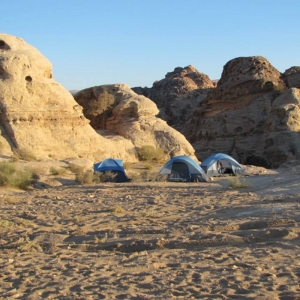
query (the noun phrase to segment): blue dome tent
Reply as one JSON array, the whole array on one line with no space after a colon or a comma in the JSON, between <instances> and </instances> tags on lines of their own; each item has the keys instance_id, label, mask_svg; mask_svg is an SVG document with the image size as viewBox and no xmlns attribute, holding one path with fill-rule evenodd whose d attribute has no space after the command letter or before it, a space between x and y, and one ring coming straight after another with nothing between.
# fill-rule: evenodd
<instances>
[{"instance_id":1,"label":"blue dome tent","mask_svg":"<svg viewBox=\"0 0 300 300\"><path fill-rule=\"evenodd\" d=\"M170 181L207 181L209 180L204 171L194 160L189 157L185 156L176 156L170 160L163 166L159 172L159 175L168 175L167 180Z\"/></svg>"},{"instance_id":2,"label":"blue dome tent","mask_svg":"<svg viewBox=\"0 0 300 300\"><path fill-rule=\"evenodd\" d=\"M203 161L201 165L202 168L206 173L208 177L219 176L223 175L224 174L229 174L236 175L238 174L243 175L245 171L243 167L234 159L230 156L226 154L221 153L217 153L210 156Z\"/></svg>"},{"instance_id":3,"label":"blue dome tent","mask_svg":"<svg viewBox=\"0 0 300 300\"><path fill-rule=\"evenodd\" d=\"M101 162L94 164L94 172L105 172L109 171L116 175L116 177L111 181L118 182L125 182L132 181L126 176L122 160L120 160L108 158Z\"/></svg>"}]
</instances>

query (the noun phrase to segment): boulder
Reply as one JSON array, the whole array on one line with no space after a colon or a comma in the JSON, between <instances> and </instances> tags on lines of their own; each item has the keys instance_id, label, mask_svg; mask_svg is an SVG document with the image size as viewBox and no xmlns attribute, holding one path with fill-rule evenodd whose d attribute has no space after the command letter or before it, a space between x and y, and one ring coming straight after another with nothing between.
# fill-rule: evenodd
<instances>
[{"instance_id":1,"label":"boulder","mask_svg":"<svg viewBox=\"0 0 300 300\"><path fill-rule=\"evenodd\" d=\"M292 67L288 69L283 73L283 79L288 87L293 87L300 88L300 67Z\"/></svg>"},{"instance_id":2,"label":"boulder","mask_svg":"<svg viewBox=\"0 0 300 300\"><path fill-rule=\"evenodd\" d=\"M5 34L0 34L0 105L1 115L0 120L2 128L1 135L11 147L30 152L38 159L44 159L50 157L54 157L59 159L84 157L92 159L97 161L109 157L119 158L136 161L136 152L132 143L124 138L117 136L108 139L98 134L89 124L89 120L84 117L81 106L75 101L71 93L53 79L51 63L36 49L20 38Z\"/></svg>"},{"instance_id":3,"label":"boulder","mask_svg":"<svg viewBox=\"0 0 300 300\"><path fill-rule=\"evenodd\" d=\"M288 89L279 72L263 57L242 57L229 61L225 66L220 80L216 89L211 91L207 97L195 111L193 117L187 127L186 133L189 140L195 148L198 158L202 160L213 153L218 152L223 152L235 157L240 163L270 167L278 167L286 161L300 158L299 146L300 136L299 130L300 120L300 91L295 88Z\"/></svg>"},{"instance_id":4,"label":"boulder","mask_svg":"<svg viewBox=\"0 0 300 300\"><path fill-rule=\"evenodd\" d=\"M167 158L179 155L185 155L190 156L196 159L193 148L184 136L171 127L164 121L156 116L159 112L155 103L146 97L137 94L125 84L115 84L89 88L79 92L75 96L76 101L85 107L83 110L89 119L94 111L94 107L101 107L101 112L97 115L91 116L94 121L90 122L98 129L102 129L101 133L103 134L103 129L107 130L123 137L132 142L135 147L139 148L146 145L150 145L163 150ZM88 104L92 102L92 107ZM105 98L111 101L103 100ZM105 106L107 108L102 110Z\"/></svg>"}]
</instances>

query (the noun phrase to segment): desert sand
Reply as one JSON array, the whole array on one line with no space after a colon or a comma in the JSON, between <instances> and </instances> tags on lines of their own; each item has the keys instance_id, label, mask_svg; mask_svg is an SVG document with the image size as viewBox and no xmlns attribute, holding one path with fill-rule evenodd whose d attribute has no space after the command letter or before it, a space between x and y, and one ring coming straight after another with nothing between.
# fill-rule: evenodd
<instances>
[{"instance_id":1,"label":"desert sand","mask_svg":"<svg viewBox=\"0 0 300 300\"><path fill-rule=\"evenodd\" d=\"M229 186L228 178L219 178L207 183L132 182L128 183L105 183L94 185L75 185L45 186L24 192L2 189L0 197L1 208L0 217L0 269L0 299L9 299L157 299L300 299L300 244L298 223L300 219L300 166L276 170L248 167L250 176L243 178L246 188L235 189Z\"/></svg>"}]
</instances>

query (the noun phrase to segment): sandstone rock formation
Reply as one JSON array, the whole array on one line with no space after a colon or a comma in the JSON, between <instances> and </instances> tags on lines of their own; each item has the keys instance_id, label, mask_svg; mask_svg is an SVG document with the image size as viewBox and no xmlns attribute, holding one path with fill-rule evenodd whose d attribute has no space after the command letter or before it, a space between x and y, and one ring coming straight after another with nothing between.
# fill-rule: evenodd
<instances>
[{"instance_id":1,"label":"sandstone rock formation","mask_svg":"<svg viewBox=\"0 0 300 300\"><path fill-rule=\"evenodd\" d=\"M133 143L135 147L141 147L147 145L151 145L157 148L161 148L165 152L167 157L172 157L178 155L185 155L194 157L194 150L184 136L172 128L164 121L156 117L159 111L155 103L149 99L132 91L126 84L116 84L114 85L107 85L94 87L80 91L74 96L77 102L84 107L84 112L86 117L91 118L91 124L103 135L105 129L124 137Z\"/></svg>"},{"instance_id":2,"label":"sandstone rock formation","mask_svg":"<svg viewBox=\"0 0 300 300\"><path fill-rule=\"evenodd\" d=\"M30 152L38 158L44 159L50 157L62 158L77 157L86 157L97 161L108 157L121 158L133 161L136 160L136 150L131 142L119 136L115 136L109 139L101 136L92 128L82 112L82 107L75 102L71 94L59 84L55 82L52 76L52 65L37 49L29 45L22 39L5 34L0 34L0 104L1 116L0 120L2 128L1 135L4 140L13 147Z\"/></svg>"},{"instance_id":3,"label":"sandstone rock formation","mask_svg":"<svg viewBox=\"0 0 300 300\"><path fill-rule=\"evenodd\" d=\"M295 88L287 89L295 83L286 85L280 73L263 57L241 57L230 61L225 65L221 78L216 89L211 91L195 112L187 131L188 138L196 150L197 157L202 160L211 154L217 152L223 152L233 156L242 163L258 165L268 167L277 167L287 161L300 158L300 91ZM288 74L284 74L286 79ZM291 80L286 82L295 82Z\"/></svg>"},{"instance_id":4,"label":"sandstone rock formation","mask_svg":"<svg viewBox=\"0 0 300 300\"><path fill-rule=\"evenodd\" d=\"M180 131L182 130L182 125L188 120L189 120L194 110L206 96L209 90L217 86L209 78L208 76L197 71L195 67L190 65L184 68L178 67L172 72L167 73L164 79L155 82L152 88L142 88L138 87L132 89L137 93L148 97L156 103L160 111L159 116L168 122L168 124Z\"/></svg>"},{"instance_id":5,"label":"sandstone rock formation","mask_svg":"<svg viewBox=\"0 0 300 300\"><path fill-rule=\"evenodd\" d=\"M293 87L300 88L300 67L292 67L288 69L283 73L283 79L288 87Z\"/></svg>"}]
</instances>

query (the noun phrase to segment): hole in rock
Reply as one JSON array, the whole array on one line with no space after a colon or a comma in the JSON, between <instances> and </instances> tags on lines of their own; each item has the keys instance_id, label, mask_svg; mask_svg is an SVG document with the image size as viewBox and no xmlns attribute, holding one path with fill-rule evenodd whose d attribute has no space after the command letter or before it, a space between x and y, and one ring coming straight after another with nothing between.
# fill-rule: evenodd
<instances>
[{"instance_id":1,"label":"hole in rock","mask_svg":"<svg viewBox=\"0 0 300 300\"><path fill-rule=\"evenodd\" d=\"M5 45L6 45L4 41L0 40L0 49L5 49Z\"/></svg>"},{"instance_id":2,"label":"hole in rock","mask_svg":"<svg viewBox=\"0 0 300 300\"><path fill-rule=\"evenodd\" d=\"M26 76L25 79L27 82L32 82L32 77L30 76Z\"/></svg>"}]
</instances>

